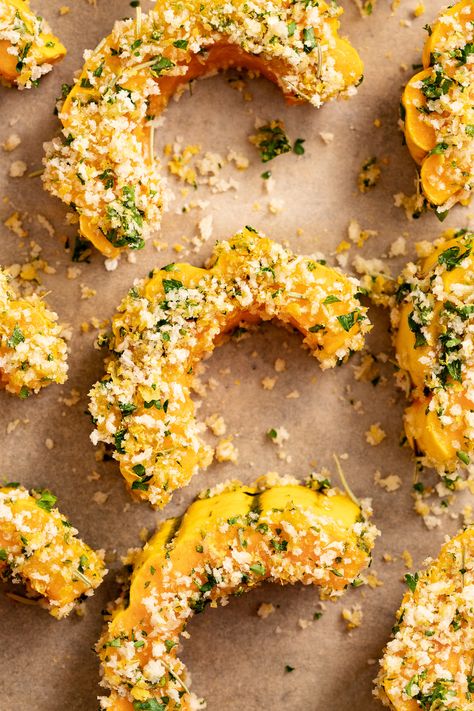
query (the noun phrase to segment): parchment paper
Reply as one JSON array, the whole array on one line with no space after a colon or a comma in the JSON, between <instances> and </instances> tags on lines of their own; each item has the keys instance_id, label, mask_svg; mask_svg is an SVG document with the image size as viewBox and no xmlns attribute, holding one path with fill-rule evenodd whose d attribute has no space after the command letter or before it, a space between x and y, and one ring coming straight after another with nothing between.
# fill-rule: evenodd
<instances>
[{"instance_id":1,"label":"parchment paper","mask_svg":"<svg viewBox=\"0 0 474 711\"><path fill-rule=\"evenodd\" d=\"M140 530L153 530L158 520L181 513L200 489L232 477L248 482L270 470L302 476L325 465L334 472L333 452L348 457L340 461L357 496L373 498L375 521L383 533L375 548L373 568L383 586L351 590L340 602L326 604L322 619L312 621L319 608L316 589L264 587L217 610L208 610L191 623L183 655L193 675L193 690L207 698L209 711L300 709L306 711L373 711L382 707L370 696L377 659L388 637L404 589L402 551L409 550L417 567L427 555L436 555L445 534L452 534L461 523L445 515L441 526L429 531L412 509L413 462L410 451L399 446L404 398L394 385L390 363L382 367L382 378L377 386L353 379L358 357L343 367L324 373L302 348L300 337L268 324L248 339L230 341L209 359L203 382L213 379L199 415L222 413L239 452L238 464L215 463L175 497L164 513L131 503L115 461L97 462L89 437L91 426L86 412L88 388L102 375L102 353L92 347L97 331L81 333L81 322L110 317L134 278L145 275L151 267L185 258L200 266L215 242L249 223L303 254L321 250L335 264L335 247L346 237L349 220L357 219L362 228L378 231L361 250L351 249L347 268L356 254L380 258L399 235L407 238L407 255L389 261L394 274L414 253L414 242L437 237L442 229L433 214L409 223L402 210L393 206L394 193L412 194L415 169L397 126L400 92L420 56L425 34L421 26L433 20L441 3L427 2L426 14L414 20L415 1L403 3L395 13L381 0L370 18L362 19L356 7L346 0L343 28L362 55L366 65L365 79L355 99L329 104L319 111L307 106L286 108L278 89L263 80L246 81L253 102L231 87L229 74L202 81L169 108L156 137L158 156L164 144L177 139L226 156L231 147L251 159L248 171L225 168L226 175L239 181L239 189L213 195L203 186L187 198L209 200L209 207L181 214L180 185L174 184L177 199L157 238L170 246L159 253L150 241L131 264L124 259L116 271L105 272L103 258L96 252L74 280L66 278L72 260L60 237L76 233L65 221L66 207L42 190L40 178L8 178L11 161L26 160L30 172L41 168L42 146L59 128L52 110L62 82L70 82L85 49L94 47L117 19L133 12L126 1L98 0L95 8L83 0L70 0L70 13L59 17L59 1L35 0L35 7L48 18L70 52L35 91L0 90L0 142L17 132L23 141L13 153L0 152L0 261L4 264L23 263L30 240L36 241L55 274L40 275L50 303L72 330L69 380L64 387L53 386L24 402L0 392L1 476L31 486L47 486L59 496L59 504L89 544L116 554L106 581L86 607L86 615L57 622L40 609L0 597L0 708L4 711L91 711L97 708L98 666L93 649L102 625L101 611L118 591L114 576L128 547L141 545ZM304 156L286 155L263 167L248 139L257 119L283 119L290 137L306 139ZM370 315L375 327L368 341L369 350L392 357L386 312L372 307ZM360 195L356 183L361 164L372 155L384 161L381 181L372 191ZM198 251L177 255L172 246L196 235L198 220L213 214L213 235ZM363 607L363 623L349 635L340 612L358 603ZM29 238L21 241L2 225L15 210L21 213ZM402 486L392 494L374 484L374 471L401 476ZM377 448L366 444L365 431L378 422L388 436ZM270 442L265 432L283 425L291 436L281 449ZM471 211L459 207L452 210L445 225L468 226ZM267 196L260 173L268 167L276 181L274 193ZM276 611L263 621L256 613L261 602L272 602ZM284 201L283 211L270 215L266 204L275 197ZM53 237L38 223L37 214L45 216L55 228ZM95 297L81 300L81 283L98 291ZM262 389L261 378L279 377L272 391ZM286 360L287 369L278 375L273 368L276 357ZM321 141L320 131L335 134L330 146ZM73 387L81 393L77 404L70 405ZM381 559L386 552L397 559L389 564ZM96 495L99 491L108 495L104 504ZM21 420L8 435L8 424ZM286 397L296 389L301 397ZM278 458L281 451L292 461Z\"/></svg>"}]
</instances>

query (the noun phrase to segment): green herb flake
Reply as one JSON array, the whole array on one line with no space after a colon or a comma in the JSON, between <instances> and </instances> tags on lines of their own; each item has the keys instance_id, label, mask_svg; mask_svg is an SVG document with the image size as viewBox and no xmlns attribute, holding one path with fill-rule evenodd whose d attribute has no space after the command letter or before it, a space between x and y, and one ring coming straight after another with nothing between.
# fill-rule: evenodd
<instances>
[{"instance_id":1,"label":"green herb flake","mask_svg":"<svg viewBox=\"0 0 474 711\"><path fill-rule=\"evenodd\" d=\"M419 576L417 572L413 575L409 573L408 572L405 576L405 581L410 591L413 593L416 589L419 578Z\"/></svg>"},{"instance_id":2,"label":"green herb flake","mask_svg":"<svg viewBox=\"0 0 474 711\"><path fill-rule=\"evenodd\" d=\"M50 513L53 508L57 501L57 497L48 490L44 489L39 492L40 494L40 498L36 499L36 505L46 511Z\"/></svg>"},{"instance_id":3,"label":"green herb flake","mask_svg":"<svg viewBox=\"0 0 474 711\"><path fill-rule=\"evenodd\" d=\"M25 337L18 325L15 325L11 337L7 341L7 346L11 348L15 348L21 343L25 341Z\"/></svg>"}]
</instances>

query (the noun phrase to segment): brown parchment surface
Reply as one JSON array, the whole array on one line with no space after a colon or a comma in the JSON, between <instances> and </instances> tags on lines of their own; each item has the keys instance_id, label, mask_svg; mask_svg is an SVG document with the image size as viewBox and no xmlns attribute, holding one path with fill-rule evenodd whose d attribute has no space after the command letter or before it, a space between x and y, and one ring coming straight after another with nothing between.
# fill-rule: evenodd
<instances>
[{"instance_id":1,"label":"brown parchment surface","mask_svg":"<svg viewBox=\"0 0 474 711\"><path fill-rule=\"evenodd\" d=\"M203 186L188 197L210 201L207 208L181 214L180 185L171 183L178 198L164 219L159 239L170 245L159 253L150 241L131 264L125 258L115 272L105 272L103 258L96 252L74 280L66 278L71 259L60 238L76 231L65 223L67 208L42 190L40 178L8 178L11 160L26 160L30 172L41 168L42 146L59 128L52 109L61 87L81 65L82 50L94 47L116 20L133 12L126 1L97 0L96 8L83 0L69 0L70 13L59 17L60 1L36 0L35 7L48 18L70 52L36 90L21 92L0 88L0 144L14 131L23 141L13 153L0 152L0 263L23 263L29 240L36 240L56 274L40 275L50 303L72 330L69 380L64 387L53 386L24 402L0 392L0 476L31 486L48 486L59 498L59 504L89 544L116 554L106 581L86 607L86 615L57 622L44 611L0 596L0 711L94 711L97 707L99 668L92 648L102 628L101 610L117 593L115 574L128 547L141 545L140 532L168 516L180 514L200 489L235 476L247 483L269 470L301 476L326 465L334 472L332 454L349 455L341 461L356 495L373 498L374 518L382 533L375 548L373 567L384 586L351 590L341 601L326 604L322 618L307 625L319 607L316 589L265 587L192 620L183 655L193 675L193 689L207 699L209 711L287 711L373 711L382 707L370 694L377 660L389 634L404 589L401 553L408 548L417 567L428 555L436 555L443 537L459 528L460 522L445 515L440 526L430 532L412 509L413 462L409 450L399 447L403 396L395 387L388 364L377 386L353 379L358 357L343 367L324 373L302 348L300 337L268 324L248 338L229 342L212 356L201 379L218 381L203 400L200 416L222 413L239 452L238 464L215 463L176 496L164 512L154 512L145 504L133 504L125 491L116 461L97 462L89 437L91 426L86 413L88 388L102 375L102 353L92 347L96 332L81 334L80 324L92 317L109 318L135 277L178 258L173 245L197 234L196 224L205 214L213 214L213 237L188 259L200 266L215 242L249 224L302 253L321 251L335 264L335 247L346 235L350 218L377 232L359 252L368 258L386 255L392 241L404 234L407 240L407 256L389 260L394 275L414 253L414 241L435 238L442 229L433 214L411 223L393 203L394 192L412 193L415 170L396 124L401 88L420 59L425 23L433 20L441 3L427 2L426 14L414 20L415 1L403 2L395 13L381 0L370 17L362 20L355 6L346 0L342 27L365 59L365 81L350 102L335 102L318 111L308 106L286 108L278 89L262 79L246 83L254 101L248 101L228 83L231 73L195 83L192 91L170 105L163 125L156 133L157 154L177 137L225 156L231 147L251 159L248 171L225 168L223 173L239 181L239 189L213 195ZM284 119L289 136L306 138L304 156L286 155L263 167L248 140L257 119ZM386 160L379 185L363 196L355 183L362 162L373 155ZM370 308L375 328L368 341L369 350L392 357L386 312ZM361 603L364 615L361 627L348 634L341 617L342 608ZM283 425L291 436L282 449L292 460L284 461L264 433ZM30 237L21 241L2 225L14 210L21 213ZM374 484L374 471L401 476L402 487L390 494ZM366 444L364 432L378 421L388 437L376 448ZM470 208L456 207L444 224L463 227L469 224ZM268 167L275 178L275 191L268 197L259 174ZM261 602L271 602L277 610L264 621L255 614ZM283 210L274 216L266 209L270 197L284 200ZM73 387L80 391L80 402L70 407L63 403ZM53 238L38 222L37 213L45 216L55 228ZM81 283L98 290L95 298L81 300ZM273 391L262 389L261 378L279 376ZM273 363L278 356L286 361L286 371L276 375ZM319 132L333 132L334 142L325 146ZM92 499L98 490L109 497L102 505ZM382 561L384 552L398 558L393 564ZM7 435L7 424L18 419L19 425ZM350 401L362 401L362 411L352 408ZM350 250L348 270L358 249ZM301 397L286 398L295 389Z\"/></svg>"}]
</instances>

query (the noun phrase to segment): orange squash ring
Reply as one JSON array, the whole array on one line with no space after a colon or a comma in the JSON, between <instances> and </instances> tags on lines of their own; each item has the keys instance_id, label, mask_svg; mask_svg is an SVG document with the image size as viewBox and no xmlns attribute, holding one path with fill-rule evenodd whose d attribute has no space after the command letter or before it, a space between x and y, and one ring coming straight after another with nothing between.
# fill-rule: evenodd
<instances>
[{"instance_id":1,"label":"orange squash ring","mask_svg":"<svg viewBox=\"0 0 474 711\"><path fill-rule=\"evenodd\" d=\"M462 0L443 11L432 28L428 27L429 35L423 53L423 70L411 78L404 91L402 98L403 113L402 118L406 142L412 157L420 166L421 190L427 201L434 209L439 218L443 219L449 209L457 202L465 203L469 199L471 188L474 183L474 169L471 158L474 136L474 113L472 108L474 91L473 65L470 61L470 56L474 50L474 4L469 0Z\"/></svg>"},{"instance_id":2,"label":"orange squash ring","mask_svg":"<svg viewBox=\"0 0 474 711\"><path fill-rule=\"evenodd\" d=\"M139 249L152 230L158 228L165 201L165 181L155 164L151 142L153 134L152 120L162 112L171 96L180 86L194 78L235 65L257 70L279 85L289 102L308 101L317 106L339 94L349 96L361 80L363 67L358 54L347 41L338 36L340 9L333 3L308 3L303 0L273 0L251 4L238 1L199 3L195 0L183 3L168 0L157 3L154 12L115 24L114 30L87 58L82 72L59 112L63 127L62 135L47 145L43 181L46 189L78 211L80 233L108 257L116 257L124 248Z\"/></svg>"},{"instance_id":3,"label":"orange squash ring","mask_svg":"<svg viewBox=\"0 0 474 711\"><path fill-rule=\"evenodd\" d=\"M154 507L164 507L175 489L186 485L200 467L206 467L212 459L212 450L202 442L199 435L202 427L196 420L191 393L193 374L199 361L239 325L275 318L302 333L306 345L324 368L332 367L363 346L365 334L370 328L365 309L357 299L357 281L308 257L297 256L247 227L241 234L216 245L209 269L200 269L188 264L172 264L150 273L149 278L136 282L122 303L113 321L105 376L91 390L90 411L96 426L91 439L114 445L114 456L120 463L121 472L136 498L149 501Z\"/></svg>"},{"instance_id":4,"label":"orange squash ring","mask_svg":"<svg viewBox=\"0 0 474 711\"><path fill-rule=\"evenodd\" d=\"M102 663L103 684L112 694L101 700L101 708L117 711L189 711L203 707L186 684L186 668L177 655L179 638L193 614L201 612L205 607L247 591L266 581L283 584L317 585L326 597L339 596L369 563L376 530L368 521L365 512L347 496L332 489L320 491L316 478L303 487L296 481L285 480L268 482L264 479L249 487L233 482L219 486L216 491L204 493L192 504L181 519L167 519L136 558L129 589L119 601L108 626L96 647Z\"/></svg>"}]
</instances>

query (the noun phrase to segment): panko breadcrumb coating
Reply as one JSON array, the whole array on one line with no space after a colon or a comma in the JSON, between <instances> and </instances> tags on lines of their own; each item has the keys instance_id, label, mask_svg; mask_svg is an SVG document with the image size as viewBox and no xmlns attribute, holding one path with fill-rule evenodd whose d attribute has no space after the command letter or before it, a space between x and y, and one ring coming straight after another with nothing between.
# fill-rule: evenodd
<instances>
[{"instance_id":1,"label":"panko breadcrumb coating","mask_svg":"<svg viewBox=\"0 0 474 711\"><path fill-rule=\"evenodd\" d=\"M52 69L52 64L61 59L66 53L66 49L52 33L44 18L37 15L30 9L28 0L0 0L0 83L15 84L21 89L37 86L41 77Z\"/></svg>"},{"instance_id":2,"label":"panko breadcrumb coating","mask_svg":"<svg viewBox=\"0 0 474 711\"><path fill-rule=\"evenodd\" d=\"M41 596L40 602L55 617L59 619L67 615L81 598L91 596L107 572L101 555L90 548L76 537L78 532L54 506L57 498L46 490L30 493L16 483L0 488L0 576L24 583L29 594L34 597Z\"/></svg>"},{"instance_id":3,"label":"panko breadcrumb coating","mask_svg":"<svg viewBox=\"0 0 474 711\"><path fill-rule=\"evenodd\" d=\"M402 116L407 145L413 158L421 167L420 190L442 220L453 204L469 200L474 180L474 109L472 99L472 89L474 81L474 1L462 0L449 7L445 7L432 27L427 24L428 36L423 53L423 70L415 75L406 86L402 99Z\"/></svg>"},{"instance_id":4,"label":"panko breadcrumb coating","mask_svg":"<svg viewBox=\"0 0 474 711\"><path fill-rule=\"evenodd\" d=\"M119 601L112 619L97 646L102 664L103 684L112 694L102 700L102 708L117 711L135 711L141 709L159 709L188 711L202 707L195 695L190 692L186 682L186 668L177 655L180 636L194 614L203 611L208 604L227 603L229 596L241 594L266 581L282 584L300 583L319 586L323 596L339 596L369 563L376 530L367 520L365 512L349 498L333 489L318 491L319 483L314 479L305 486L290 478L267 482L264 478L249 488L237 482L229 482L203 494L188 509L182 519L167 520L136 557L130 587Z\"/></svg>"},{"instance_id":5,"label":"panko breadcrumb coating","mask_svg":"<svg viewBox=\"0 0 474 711\"><path fill-rule=\"evenodd\" d=\"M317 106L338 95L350 96L362 79L363 65L357 53L348 42L338 36L340 9L336 3L309 3L304 0L237 0L208 2L163 0L147 15L138 10L136 20L129 19L116 23L111 35L104 39L95 50L86 52L84 68L62 106L59 116L63 126L62 134L46 147L44 187L79 212L80 233L108 257L116 257L122 249L141 249L146 238L159 227L162 210L166 201L166 184L153 157L153 121L164 109L170 97L192 79L232 66L244 67L261 73L278 84L289 102L307 101Z\"/></svg>"},{"instance_id":6,"label":"panko breadcrumb coating","mask_svg":"<svg viewBox=\"0 0 474 711\"><path fill-rule=\"evenodd\" d=\"M384 652L375 692L385 705L396 711L472 711L474 707L474 634L473 615L474 593L474 528L470 527L445 543L436 561L428 561L429 567L423 572L405 576L409 588L402 601L393 630L393 638L388 644Z\"/></svg>"},{"instance_id":7,"label":"panko breadcrumb coating","mask_svg":"<svg viewBox=\"0 0 474 711\"><path fill-rule=\"evenodd\" d=\"M24 399L53 382L61 384L66 381L68 368L66 363L67 351L66 343L61 336L61 327L57 322L57 315L49 310L42 298L37 295L18 297L14 291L7 274L0 268L0 386Z\"/></svg>"},{"instance_id":8,"label":"panko breadcrumb coating","mask_svg":"<svg viewBox=\"0 0 474 711\"><path fill-rule=\"evenodd\" d=\"M122 303L113 321L105 376L91 390L90 411L96 426L91 439L96 444L101 441L114 446L114 456L120 463L121 472L136 498L148 500L155 507L164 507L175 489L186 485L197 470L210 464L213 452L199 439L202 426L196 421L191 389L194 373L199 361L239 325L274 319L301 332L305 343L324 370L346 360L351 352L362 348L365 334L371 329L364 309L357 297L358 282L308 256L297 256L248 227L229 241L217 242L208 270L185 264L171 264L151 272L147 279L137 281Z\"/></svg>"},{"instance_id":9,"label":"panko breadcrumb coating","mask_svg":"<svg viewBox=\"0 0 474 711\"><path fill-rule=\"evenodd\" d=\"M398 305L393 312L393 321L396 331L395 341L398 363L407 378L407 387L411 403L405 413L405 431L408 439L417 454L424 456L424 464L438 468L442 472L455 470L458 465L469 464L474 444L474 342L473 338L474 310L474 234L463 229L456 232L451 230L435 243L430 254L419 264L408 264L401 276L397 294Z\"/></svg>"}]
</instances>

